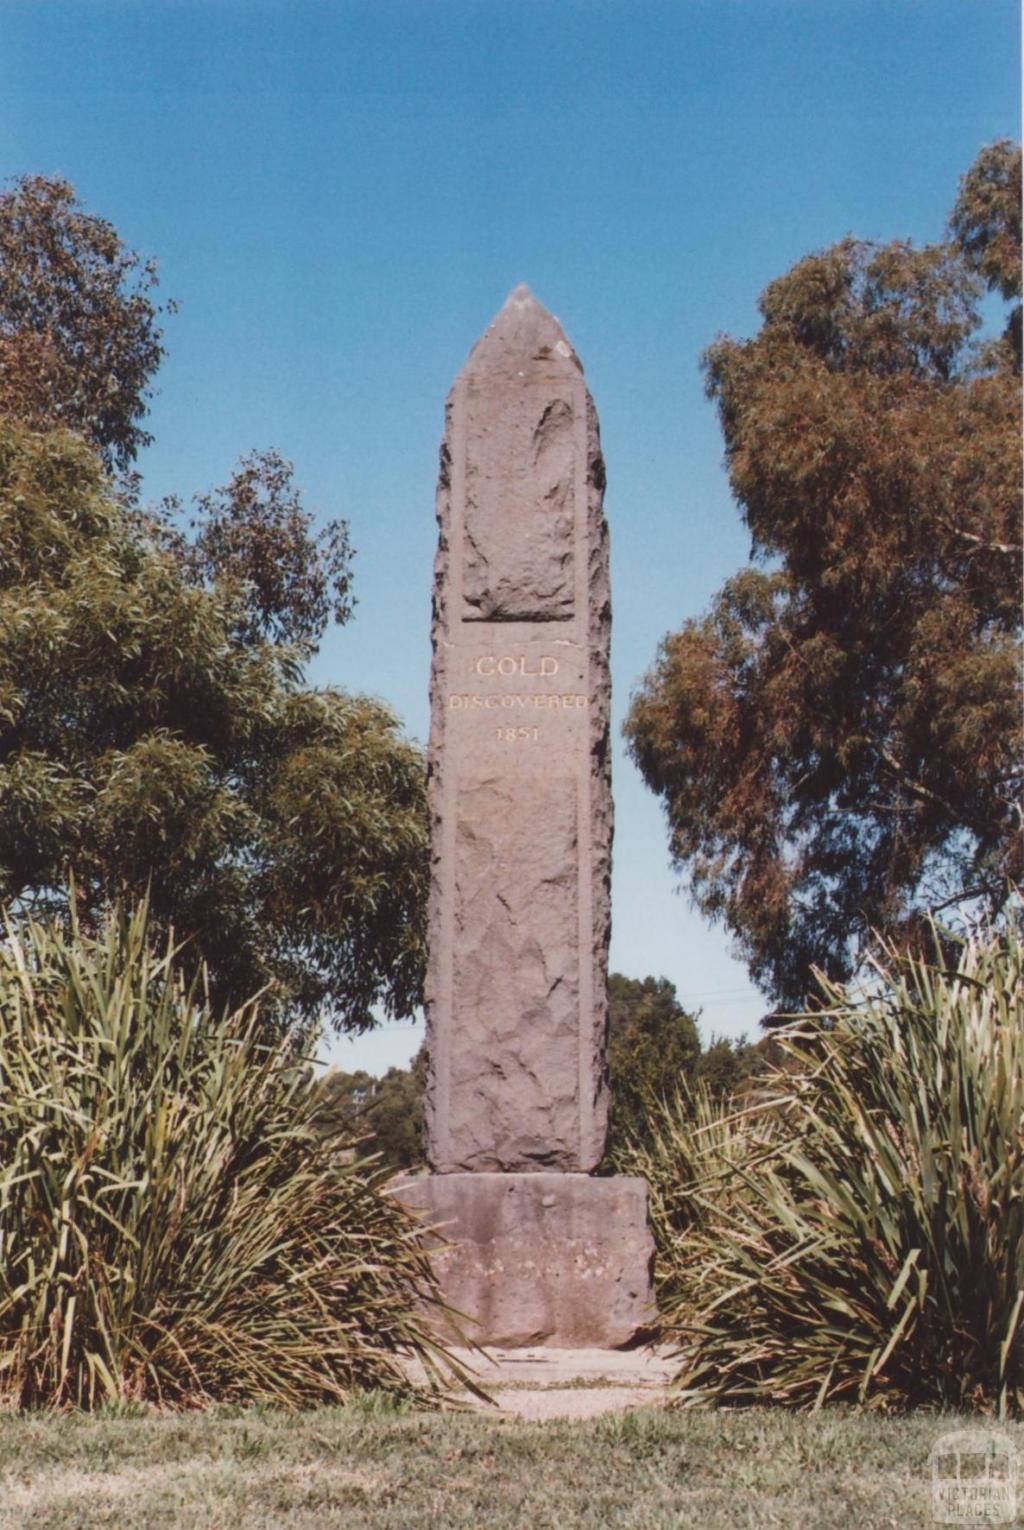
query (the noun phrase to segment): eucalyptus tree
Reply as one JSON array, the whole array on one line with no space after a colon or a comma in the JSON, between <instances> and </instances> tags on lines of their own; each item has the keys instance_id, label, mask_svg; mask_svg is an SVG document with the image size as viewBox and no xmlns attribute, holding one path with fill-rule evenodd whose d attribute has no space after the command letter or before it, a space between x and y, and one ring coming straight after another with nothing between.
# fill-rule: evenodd
<instances>
[{"instance_id":1,"label":"eucalyptus tree","mask_svg":"<svg viewBox=\"0 0 1024 1530\"><path fill-rule=\"evenodd\" d=\"M718 406L731 485L753 543L753 562L727 581L709 611L664 638L653 666L634 695L625 728L631 754L666 809L672 859L688 877L697 906L733 931L757 982L781 1006L803 1002L816 964L837 980L848 975L873 928L911 936L924 910L981 902L997 909L1021 871L1021 637L1020 150L1003 141L986 149L962 181L947 240L920 249L905 241L879 245L849 239L800 261L761 294L761 330L749 341L719 337L703 356L708 393ZM986 286L1012 304L1003 335L986 341L979 302Z\"/></svg>"}]
</instances>

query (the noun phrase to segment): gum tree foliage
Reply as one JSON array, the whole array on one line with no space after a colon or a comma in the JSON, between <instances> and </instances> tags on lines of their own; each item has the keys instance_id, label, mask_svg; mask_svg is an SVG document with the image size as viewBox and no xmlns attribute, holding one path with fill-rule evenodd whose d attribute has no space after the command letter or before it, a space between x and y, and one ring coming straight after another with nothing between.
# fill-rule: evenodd
<instances>
[{"instance_id":1,"label":"gum tree foliage","mask_svg":"<svg viewBox=\"0 0 1024 1530\"><path fill-rule=\"evenodd\" d=\"M243 642L288 643L311 655L329 621L346 622L355 606L351 591L351 546L345 521L329 521L317 536L312 533L312 517L305 511L293 477L293 466L274 450L251 453L241 459L227 484L193 500L190 539L181 532L182 506L176 499L165 500L156 518L168 547L178 556L185 574L193 583L231 588L240 599L237 637Z\"/></svg>"},{"instance_id":2,"label":"gum tree foliage","mask_svg":"<svg viewBox=\"0 0 1024 1530\"><path fill-rule=\"evenodd\" d=\"M66 431L40 435L8 421L0 423L0 902L41 911L61 909L72 876L81 925L88 930L115 896L149 892L152 919L190 941L185 951L209 963L215 1003L242 1001L267 984L263 1013L277 1026L327 1011L338 1028L367 1027L373 1002L395 1016L409 1014L420 996L428 857L422 761L384 705L365 698L304 688L300 646L267 641L264 633L315 636L315 618L275 599L254 607L249 581L214 578L202 586L172 550L119 502L93 450Z\"/></svg>"},{"instance_id":3,"label":"gum tree foliage","mask_svg":"<svg viewBox=\"0 0 1024 1530\"><path fill-rule=\"evenodd\" d=\"M757 982L780 1005L798 1004L808 992L814 963L836 980L848 976L874 927L912 939L923 909L980 901L997 909L1021 871L1020 238L1020 150L1003 141L985 150L961 183L947 242L917 249L906 241L877 246L849 239L801 261L762 293L759 334L744 343L722 336L704 354L707 390L718 406L731 485L752 537L753 563L726 582L709 613L668 636L633 699L625 729L631 753L666 809L673 862L687 874L697 906L733 931ZM978 303L985 286L1016 302L1001 340L983 342Z\"/></svg>"},{"instance_id":4,"label":"gum tree foliage","mask_svg":"<svg viewBox=\"0 0 1024 1530\"><path fill-rule=\"evenodd\" d=\"M967 174L963 177L950 223L950 231L966 261L991 290L997 291L1005 301L1012 304L1004 336L1015 356L1018 370L1021 362L1021 281L1022 272L1021 151L1003 140L983 149Z\"/></svg>"},{"instance_id":5,"label":"gum tree foliage","mask_svg":"<svg viewBox=\"0 0 1024 1530\"><path fill-rule=\"evenodd\" d=\"M152 438L141 426L153 394L152 379L165 353L159 317L176 305L155 306L151 295L157 284L156 263L129 249L109 222L85 211L67 181L26 175L0 195L0 414L39 431L61 426L80 434L99 451L107 469L116 470L130 498L139 489L130 465ZM189 538L183 531L183 505L168 499L150 519L192 582L232 584L240 598L237 636L250 641L267 640L301 645L311 654L330 617L342 623L351 615L351 552L346 523L335 520L314 537L287 461L274 450L244 455L226 485L193 499Z\"/></svg>"},{"instance_id":6,"label":"gum tree foliage","mask_svg":"<svg viewBox=\"0 0 1024 1530\"><path fill-rule=\"evenodd\" d=\"M0 197L0 643L0 898L16 907L60 908L71 876L85 928L116 895L149 889L152 913L208 961L217 1001L240 1002L265 984L264 1013L277 1025L305 1020L325 1007L340 1028L362 1028L375 1001L393 1014L408 1014L419 996L426 847L421 763L386 709L365 699L305 689L301 669L331 618L343 623L351 613L351 549L345 522L332 522L316 536L286 460L273 450L244 456L226 485L194 500L189 527L177 500L143 513L131 464L150 437L142 428L163 346L155 303L156 266L127 247L109 223L84 211L67 182L25 176Z\"/></svg>"},{"instance_id":7,"label":"gum tree foliage","mask_svg":"<svg viewBox=\"0 0 1024 1530\"><path fill-rule=\"evenodd\" d=\"M0 413L41 430L59 425L82 434L99 450L108 468L127 470L139 449L152 440L141 424L152 396L151 381L164 353L158 318L163 311L150 296L157 284L156 266L126 246L110 223L84 211L67 181L26 175L0 195Z\"/></svg>"}]
</instances>

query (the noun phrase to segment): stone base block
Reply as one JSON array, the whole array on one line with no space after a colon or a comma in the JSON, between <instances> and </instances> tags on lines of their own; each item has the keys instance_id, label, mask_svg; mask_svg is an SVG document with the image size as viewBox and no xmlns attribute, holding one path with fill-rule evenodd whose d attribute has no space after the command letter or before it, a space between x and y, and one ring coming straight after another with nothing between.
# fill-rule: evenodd
<instances>
[{"instance_id":1,"label":"stone base block","mask_svg":"<svg viewBox=\"0 0 1024 1530\"><path fill-rule=\"evenodd\" d=\"M654 1316L652 1277L654 1246L647 1222L646 1185L639 1177L594 1178L581 1174L547 1172L515 1174L481 1172L426 1176L402 1182L394 1192L409 1206L422 1212L441 1237L432 1259L446 1303L466 1318L466 1334L484 1346L621 1347L638 1338Z\"/></svg>"}]
</instances>

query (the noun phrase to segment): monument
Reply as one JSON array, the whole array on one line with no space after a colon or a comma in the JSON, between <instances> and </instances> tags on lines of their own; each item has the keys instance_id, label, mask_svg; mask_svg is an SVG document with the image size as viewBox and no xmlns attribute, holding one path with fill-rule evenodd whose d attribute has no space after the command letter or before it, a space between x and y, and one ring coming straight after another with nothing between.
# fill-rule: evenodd
<instances>
[{"instance_id":1,"label":"monument","mask_svg":"<svg viewBox=\"0 0 1024 1530\"><path fill-rule=\"evenodd\" d=\"M434 1258L448 1302L475 1322L474 1338L490 1344L624 1344L651 1317L651 1242L642 1180L591 1177L603 1154L607 1112L605 1050L611 834L608 539L603 512L604 471L596 416L579 361L556 320L520 285L475 346L448 399L437 496L439 537L434 586L429 774L433 866L426 996L428 1057L427 1130L431 1175L402 1187L402 1198L428 1211L450 1242Z\"/></svg>"}]
</instances>

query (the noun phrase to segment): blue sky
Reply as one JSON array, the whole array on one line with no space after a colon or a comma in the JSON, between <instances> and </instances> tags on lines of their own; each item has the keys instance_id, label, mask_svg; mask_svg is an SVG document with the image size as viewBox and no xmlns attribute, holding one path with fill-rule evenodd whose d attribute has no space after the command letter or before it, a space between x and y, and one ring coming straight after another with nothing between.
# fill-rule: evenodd
<instances>
[{"instance_id":1,"label":"blue sky","mask_svg":"<svg viewBox=\"0 0 1024 1530\"><path fill-rule=\"evenodd\" d=\"M140 461L147 497L189 495L225 481L242 452L274 445L293 461L311 509L349 519L356 549L356 619L325 642L314 678L387 698L415 737L426 738L434 479L445 394L473 342L520 279L559 317L582 358L603 426L613 558L615 728L663 633L701 612L721 582L745 560L749 544L725 483L718 423L703 395L698 356L716 333L751 334L760 290L802 255L851 232L866 238L939 238L958 183L982 143L1019 133L1019 19L1011 0L233 0L5 0L0 11L0 174L59 173L138 250L158 257L163 293L181 304L166 326L167 357L149 424L157 440ZM722 932L705 928L669 869L661 813L619 748L615 762L616 827L612 966L633 976L666 975L703 1018L704 1034L750 1032L763 1008ZM408 1025L333 1049L340 1062L379 1068L408 1058L420 1033Z\"/></svg>"}]
</instances>

